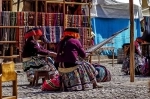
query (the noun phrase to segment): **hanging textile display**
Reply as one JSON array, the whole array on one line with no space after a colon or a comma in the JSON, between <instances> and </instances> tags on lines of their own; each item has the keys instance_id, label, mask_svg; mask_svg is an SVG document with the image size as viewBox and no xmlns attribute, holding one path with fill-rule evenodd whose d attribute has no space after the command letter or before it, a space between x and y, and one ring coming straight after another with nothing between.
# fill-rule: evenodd
<instances>
[{"instance_id":1,"label":"hanging textile display","mask_svg":"<svg viewBox=\"0 0 150 99\"><path fill-rule=\"evenodd\" d=\"M63 26L63 14L61 13L46 13L45 16L45 26Z\"/></svg>"},{"instance_id":2,"label":"hanging textile display","mask_svg":"<svg viewBox=\"0 0 150 99\"><path fill-rule=\"evenodd\" d=\"M2 25L5 26L10 26L10 12L9 11L6 11L1 13L2 15ZM1 40L4 41L9 41L10 33L9 34L10 30L9 28L3 28L2 31L2 35ZM8 50L9 46L9 44L3 44L3 51L2 49L3 56L5 56L5 52Z\"/></svg>"},{"instance_id":3,"label":"hanging textile display","mask_svg":"<svg viewBox=\"0 0 150 99\"><path fill-rule=\"evenodd\" d=\"M81 44L82 44L84 48L87 48L88 43L89 43L88 39L90 38L90 34L89 36L90 33L88 28L80 27L82 28L77 28L79 29L80 37Z\"/></svg>"},{"instance_id":4,"label":"hanging textile display","mask_svg":"<svg viewBox=\"0 0 150 99\"><path fill-rule=\"evenodd\" d=\"M16 26L17 24L17 18L16 14L18 13L14 12L10 12L10 26ZM10 34L9 34L10 36L9 40L11 41L15 41L16 39L16 29L15 28L11 28L10 30Z\"/></svg>"},{"instance_id":5,"label":"hanging textile display","mask_svg":"<svg viewBox=\"0 0 150 99\"><path fill-rule=\"evenodd\" d=\"M65 23L67 27L89 27L89 17L84 15L66 15L66 23Z\"/></svg>"},{"instance_id":6,"label":"hanging textile display","mask_svg":"<svg viewBox=\"0 0 150 99\"><path fill-rule=\"evenodd\" d=\"M50 43L55 43L59 42L63 32L63 27L61 26L42 26L38 28L42 28L41 29L43 33L43 37L45 42ZM35 27L30 27L26 26L24 29L24 33L28 31L30 29L36 27L34 26Z\"/></svg>"},{"instance_id":7,"label":"hanging textile display","mask_svg":"<svg viewBox=\"0 0 150 99\"><path fill-rule=\"evenodd\" d=\"M70 8L67 6L72 6L70 4L66 4L67 12L66 10L66 15L64 15L63 10L63 4L55 4L48 6L51 3L48 3L47 8L47 12L49 13L37 12L37 17L38 23L37 21L37 26L41 28L44 34L43 37L45 38L46 42L55 43L59 42L63 32L64 28L64 21L65 23L65 28L68 27L78 28L80 32L81 38L80 40L83 46L86 47L87 43L88 36L89 32L89 27L90 27L89 23L90 21L89 16L84 15L84 10L81 9L81 5L72 5L74 6ZM0 28L0 41L18 41L18 42L15 46L15 47L20 48L21 45L21 48L24 40L23 37L24 33L30 29L35 27L36 25L36 13L31 11L29 12L25 11L19 12L3 11L1 12L0 13L0 25L3 26L20 26L20 28ZM0 45L0 50L3 49L3 55L5 55L5 51L8 50L10 44L3 44L5 45ZM81 3L82 2L86 3L90 1L91 0L65 0L68 2L77 2ZM66 20L64 20L64 17L66 17ZM68 12L69 11L70 11L70 15ZM73 14L72 16L71 14L72 12ZM73 11L70 10L72 9Z\"/></svg>"},{"instance_id":8,"label":"hanging textile display","mask_svg":"<svg viewBox=\"0 0 150 99\"><path fill-rule=\"evenodd\" d=\"M61 26L42 26L41 28L43 32L44 36L43 34L45 40L48 42L52 43L56 43L59 42L63 32L63 27Z\"/></svg>"}]
</instances>

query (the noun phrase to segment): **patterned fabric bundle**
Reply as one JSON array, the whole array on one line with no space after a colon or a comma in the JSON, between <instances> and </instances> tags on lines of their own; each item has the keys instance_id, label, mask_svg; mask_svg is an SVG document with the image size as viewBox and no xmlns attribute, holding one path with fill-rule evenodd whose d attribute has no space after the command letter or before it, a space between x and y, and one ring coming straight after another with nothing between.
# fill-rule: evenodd
<instances>
[{"instance_id":1,"label":"patterned fabric bundle","mask_svg":"<svg viewBox=\"0 0 150 99\"><path fill-rule=\"evenodd\" d=\"M49 80L45 80L43 84L42 83L42 87L41 90L44 91L54 91L60 89L60 80L59 75L55 75L54 77Z\"/></svg>"},{"instance_id":2,"label":"patterned fabric bundle","mask_svg":"<svg viewBox=\"0 0 150 99\"><path fill-rule=\"evenodd\" d=\"M97 81L100 82L106 82L111 81L111 75L109 70L107 69L105 68L107 67L97 64L93 64L93 65L98 72L98 75L96 77Z\"/></svg>"}]
</instances>

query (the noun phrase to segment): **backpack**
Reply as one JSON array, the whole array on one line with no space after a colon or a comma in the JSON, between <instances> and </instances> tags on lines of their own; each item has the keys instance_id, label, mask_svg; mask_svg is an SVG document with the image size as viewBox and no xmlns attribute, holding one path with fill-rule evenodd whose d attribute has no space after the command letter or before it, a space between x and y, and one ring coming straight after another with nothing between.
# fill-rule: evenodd
<instances>
[{"instance_id":1,"label":"backpack","mask_svg":"<svg viewBox=\"0 0 150 99\"><path fill-rule=\"evenodd\" d=\"M111 75L109 70L104 66L97 64L93 64L93 65L98 72L97 77L96 75L97 82L106 82L111 81Z\"/></svg>"}]
</instances>

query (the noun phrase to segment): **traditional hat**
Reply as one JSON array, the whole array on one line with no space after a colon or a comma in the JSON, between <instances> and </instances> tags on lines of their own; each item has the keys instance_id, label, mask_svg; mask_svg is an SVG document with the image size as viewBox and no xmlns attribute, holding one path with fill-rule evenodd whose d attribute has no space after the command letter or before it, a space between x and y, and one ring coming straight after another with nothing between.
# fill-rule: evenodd
<instances>
[{"instance_id":1,"label":"traditional hat","mask_svg":"<svg viewBox=\"0 0 150 99\"><path fill-rule=\"evenodd\" d=\"M26 32L24 37L25 37L26 40L28 38L35 35L39 36L43 36L41 35L43 34L40 28L33 28L31 29Z\"/></svg>"},{"instance_id":2,"label":"traditional hat","mask_svg":"<svg viewBox=\"0 0 150 99\"><path fill-rule=\"evenodd\" d=\"M78 39L80 38L79 30L76 28L66 28L64 31L63 36L62 34L63 38L67 36L70 36L75 38Z\"/></svg>"},{"instance_id":3,"label":"traditional hat","mask_svg":"<svg viewBox=\"0 0 150 99\"><path fill-rule=\"evenodd\" d=\"M67 28L63 31L66 32L72 32L79 33L79 30L76 28Z\"/></svg>"}]
</instances>

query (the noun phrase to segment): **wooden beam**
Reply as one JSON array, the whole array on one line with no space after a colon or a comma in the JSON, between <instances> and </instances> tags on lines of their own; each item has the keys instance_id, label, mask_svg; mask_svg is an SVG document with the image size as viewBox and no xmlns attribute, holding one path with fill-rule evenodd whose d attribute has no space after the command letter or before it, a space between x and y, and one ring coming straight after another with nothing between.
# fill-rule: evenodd
<instances>
[{"instance_id":1,"label":"wooden beam","mask_svg":"<svg viewBox=\"0 0 150 99\"><path fill-rule=\"evenodd\" d=\"M16 41L0 41L0 44L9 43L14 43L14 44L18 42Z\"/></svg>"},{"instance_id":2,"label":"wooden beam","mask_svg":"<svg viewBox=\"0 0 150 99\"><path fill-rule=\"evenodd\" d=\"M7 58L18 58L20 56L18 55L14 55L10 56L0 56L0 58L6 59Z\"/></svg>"},{"instance_id":3,"label":"wooden beam","mask_svg":"<svg viewBox=\"0 0 150 99\"><path fill-rule=\"evenodd\" d=\"M133 4L133 0L129 0L129 4L130 14L130 82L134 82L134 77L135 71L134 66L135 68L134 56L134 51L135 53L134 49L135 51L134 42L134 11L133 7L134 9Z\"/></svg>"},{"instance_id":4,"label":"wooden beam","mask_svg":"<svg viewBox=\"0 0 150 99\"><path fill-rule=\"evenodd\" d=\"M17 0L17 11L19 11L20 4L20 0Z\"/></svg>"}]
</instances>

